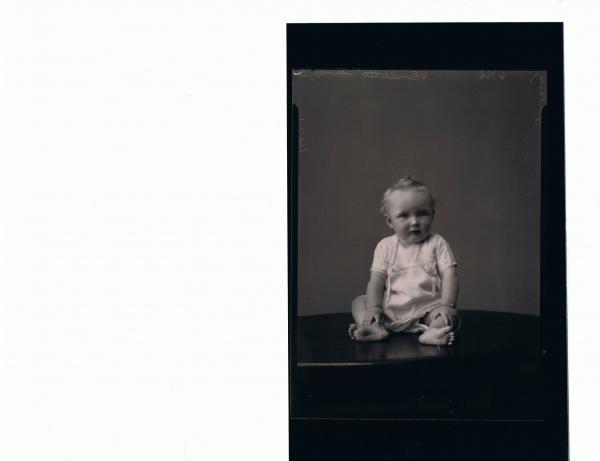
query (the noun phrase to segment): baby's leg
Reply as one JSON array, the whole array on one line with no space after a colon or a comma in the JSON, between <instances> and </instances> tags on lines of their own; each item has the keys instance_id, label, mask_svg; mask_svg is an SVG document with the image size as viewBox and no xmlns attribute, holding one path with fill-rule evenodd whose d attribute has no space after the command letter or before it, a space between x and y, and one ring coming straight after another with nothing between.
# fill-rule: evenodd
<instances>
[{"instance_id":1,"label":"baby's leg","mask_svg":"<svg viewBox=\"0 0 600 461\"><path fill-rule=\"evenodd\" d=\"M361 295L354 299L352 303L352 314L354 319L357 324L362 324L367 309L366 304L366 295Z\"/></svg>"},{"instance_id":2,"label":"baby's leg","mask_svg":"<svg viewBox=\"0 0 600 461\"><path fill-rule=\"evenodd\" d=\"M360 295L352 302L352 313L355 323L350 324L348 331L350 337L359 341L375 341L385 339L390 333L384 328L378 325L373 324L369 325L362 325L363 320L367 309L366 304L366 295Z\"/></svg>"},{"instance_id":3,"label":"baby's leg","mask_svg":"<svg viewBox=\"0 0 600 461\"><path fill-rule=\"evenodd\" d=\"M424 344L437 345L452 345L455 339L454 331L456 330L460 322L459 315L457 310L448 306L440 306L426 315L423 321L429 328L419 337L419 341Z\"/></svg>"},{"instance_id":4,"label":"baby's leg","mask_svg":"<svg viewBox=\"0 0 600 461\"><path fill-rule=\"evenodd\" d=\"M431 327L440 328L447 326L452 326L453 331L457 330L460 323L460 316L458 310L449 306L444 305L436 308L429 312L423 319L423 323Z\"/></svg>"},{"instance_id":5,"label":"baby's leg","mask_svg":"<svg viewBox=\"0 0 600 461\"><path fill-rule=\"evenodd\" d=\"M349 336L354 339L354 333L359 325L361 325L366 311L366 295L361 295L354 299L352 303L352 313L355 323L350 324L348 331Z\"/></svg>"}]
</instances>

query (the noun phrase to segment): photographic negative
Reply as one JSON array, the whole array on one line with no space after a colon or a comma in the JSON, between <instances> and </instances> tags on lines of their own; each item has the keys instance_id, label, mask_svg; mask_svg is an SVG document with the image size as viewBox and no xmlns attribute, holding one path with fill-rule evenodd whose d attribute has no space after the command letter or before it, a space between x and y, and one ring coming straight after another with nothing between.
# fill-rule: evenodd
<instances>
[{"instance_id":1,"label":"photographic negative","mask_svg":"<svg viewBox=\"0 0 600 461\"><path fill-rule=\"evenodd\" d=\"M446 422L444 436L464 423L488 422L477 427L508 455L517 452L525 459L547 459L535 447L550 430L566 431L566 421L559 421L548 395L554 395L548 374L558 362L548 361L548 343L558 357L566 346L544 334L565 316L565 305L548 315L544 287L552 277L542 263L564 249L564 197L553 204L561 208L555 219L545 213L551 197L547 183L561 187L565 178L547 168L558 158L548 146L549 130L562 124L557 110L552 117L547 108L563 104L549 99L548 78L557 76L543 66L482 68L406 67L416 60L407 59L403 66L384 61L385 66L295 66L289 63L291 141L292 285L290 312L290 404L293 441L328 433L352 439L366 436L404 442L405 455L419 446L421 438L406 437L417 426ZM511 445L492 434L510 427ZM393 31L388 24L381 35L393 43ZM380 452L390 458L399 454L391 449ZM298 452L312 456L306 446Z\"/></svg>"}]
</instances>

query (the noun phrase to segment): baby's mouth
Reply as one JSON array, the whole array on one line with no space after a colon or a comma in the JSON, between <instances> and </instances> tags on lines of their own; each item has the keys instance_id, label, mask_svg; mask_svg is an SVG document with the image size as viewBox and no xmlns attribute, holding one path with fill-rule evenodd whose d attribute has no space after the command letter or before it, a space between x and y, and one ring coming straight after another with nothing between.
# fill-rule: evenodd
<instances>
[{"instance_id":1,"label":"baby's mouth","mask_svg":"<svg viewBox=\"0 0 600 461\"><path fill-rule=\"evenodd\" d=\"M418 229L412 229L414 230L409 230L409 234L413 235L417 235L421 233L422 232Z\"/></svg>"}]
</instances>

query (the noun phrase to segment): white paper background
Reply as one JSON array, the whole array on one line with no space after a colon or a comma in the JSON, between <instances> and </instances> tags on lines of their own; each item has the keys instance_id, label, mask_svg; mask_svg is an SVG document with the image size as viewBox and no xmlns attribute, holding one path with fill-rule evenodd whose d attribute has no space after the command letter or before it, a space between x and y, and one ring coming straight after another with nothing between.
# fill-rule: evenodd
<instances>
[{"instance_id":1,"label":"white paper background","mask_svg":"<svg viewBox=\"0 0 600 461\"><path fill-rule=\"evenodd\" d=\"M286 81L285 76L285 22L564 21L566 77L571 449L572 461L599 459L594 419L600 413L597 326L600 322L596 297L596 262L599 258L598 133L599 16L596 2L386 1L284 2L111 1L7 1L0 2L0 458L8 460L178 460L287 459Z\"/></svg>"}]
</instances>

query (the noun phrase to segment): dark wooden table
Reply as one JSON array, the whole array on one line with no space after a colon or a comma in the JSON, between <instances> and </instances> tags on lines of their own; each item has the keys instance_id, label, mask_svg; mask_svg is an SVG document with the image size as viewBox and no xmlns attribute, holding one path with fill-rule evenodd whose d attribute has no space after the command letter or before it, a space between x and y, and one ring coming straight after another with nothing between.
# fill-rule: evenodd
<instances>
[{"instance_id":1,"label":"dark wooden table","mask_svg":"<svg viewBox=\"0 0 600 461\"><path fill-rule=\"evenodd\" d=\"M395 334L380 342L361 343L348 338L347 329L352 320L350 314L339 314L299 317L297 324L295 366L291 366L292 417L447 419L500 419L539 420L543 418L540 330L539 317L509 313L476 311L461 311L462 323L455 345L448 347L422 345L415 334Z\"/></svg>"},{"instance_id":2,"label":"dark wooden table","mask_svg":"<svg viewBox=\"0 0 600 461\"><path fill-rule=\"evenodd\" d=\"M360 461L373 458L373 453L385 452L380 461L437 459L546 461L552 458L560 441L549 443L548 436L553 433L546 418L549 385L544 386L543 361L545 356L540 343L540 317L499 312L461 311L462 325L453 347L422 346L414 334L396 334L381 342L359 343L348 338L347 329L352 317L348 314L323 315L298 318L292 330L292 359L290 367L290 441L296 448L296 459Z\"/></svg>"}]
</instances>

